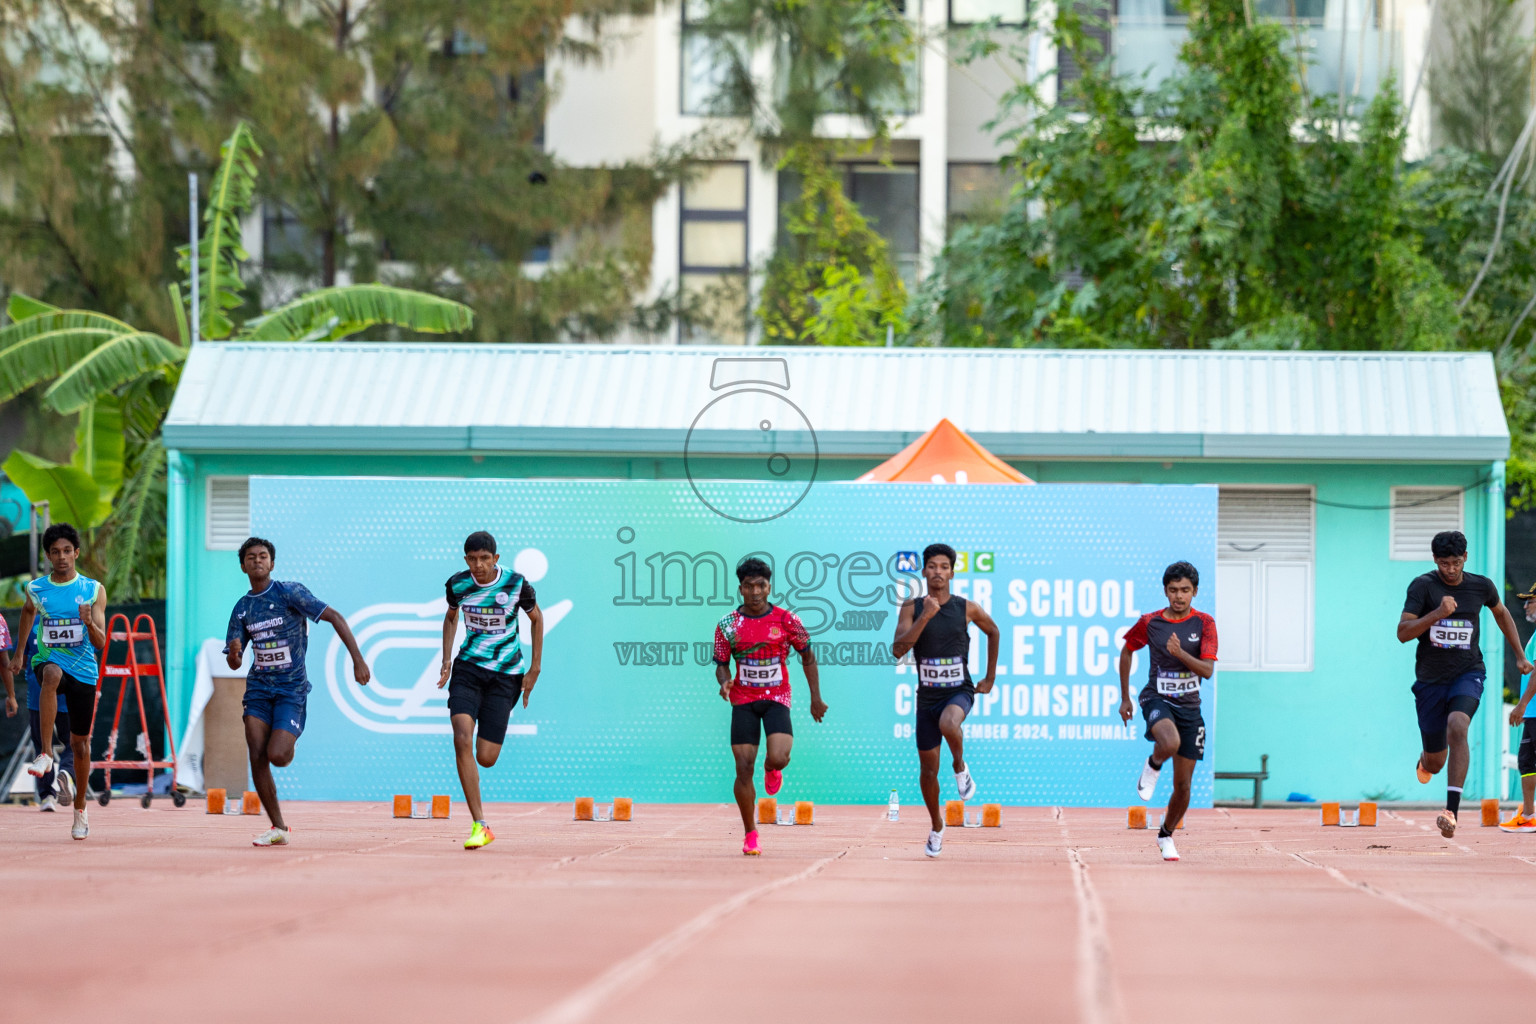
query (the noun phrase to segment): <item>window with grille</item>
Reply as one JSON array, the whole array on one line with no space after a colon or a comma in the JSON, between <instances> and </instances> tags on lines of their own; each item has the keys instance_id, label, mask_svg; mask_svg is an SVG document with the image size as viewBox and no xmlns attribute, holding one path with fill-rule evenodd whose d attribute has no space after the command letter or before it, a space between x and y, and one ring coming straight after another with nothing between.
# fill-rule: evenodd
<instances>
[{"instance_id":1,"label":"window with grille","mask_svg":"<svg viewBox=\"0 0 1536 1024\"><path fill-rule=\"evenodd\" d=\"M209 477L207 482L205 520L206 526L205 545L208 550L235 551L250 535L249 490L249 477Z\"/></svg>"},{"instance_id":2,"label":"window with grille","mask_svg":"<svg viewBox=\"0 0 1536 1024\"><path fill-rule=\"evenodd\" d=\"M1458 488L1407 487L1391 487L1390 558L1394 560L1423 562L1432 560L1431 541L1435 534L1444 531L1463 530L1464 492Z\"/></svg>"},{"instance_id":3,"label":"window with grille","mask_svg":"<svg viewBox=\"0 0 1536 1024\"><path fill-rule=\"evenodd\" d=\"M1313 665L1315 524L1312 488L1263 488L1221 487L1218 502L1217 619L1221 668L1251 671L1310 671Z\"/></svg>"}]
</instances>

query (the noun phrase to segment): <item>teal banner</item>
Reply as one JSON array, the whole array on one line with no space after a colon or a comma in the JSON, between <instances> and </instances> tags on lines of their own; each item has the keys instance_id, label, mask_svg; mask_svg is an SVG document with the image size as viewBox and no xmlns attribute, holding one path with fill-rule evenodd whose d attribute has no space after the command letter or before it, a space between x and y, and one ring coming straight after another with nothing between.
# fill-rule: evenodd
<instances>
[{"instance_id":1,"label":"teal banner","mask_svg":"<svg viewBox=\"0 0 1536 1024\"><path fill-rule=\"evenodd\" d=\"M730 711L716 690L710 647L716 622L738 603L733 566L752 553L774 566L774 602L798 613L812 636L829 713L814 724L799 663L792 663L794 748L781 799L883 804L893 788L905 803L918 803L912 669L889 655L900 600L918 586L919 552L939 541L958 549L954 591L986 607L1002 631L997 687L977 700L966 725L966 756L979 787L975 802L1110 806L1136 803L1134 780L1150 748L1140 716L1121 726L1116 662L1122 637L1140 614L1162 608L1161 571L1174 560L1191 560L1203 573L1196 608L1215 609L1216 488L1207 486L880 484L256 477L251 480L252 531L277 544L277 579L299 581L346 616L374 673L370 686L354 684L345 650L326 624L311 626L308 721L294 764L279 773L285 797L354 800L459 792L445 698L438 686L446 578L464 568L461 544L471 530L489 530L503 560L534 584L546 624L542 674L528 707L516 709L499 764L481 774L488 800L564 800L577 795L656 802L723 802L731 800ZM1194 783L1194 806L1211 804L1219 671L1203 688L1207 743ZM199 609L196 617L208 634L221 637L229 609ZM983 637L973 637L970 671L978 680L985 668ZM1147 679L1144 651L1132 671L1133 698ZM1153 802L1166 801L1167 778Z\"/></svg>"}]
</instances>

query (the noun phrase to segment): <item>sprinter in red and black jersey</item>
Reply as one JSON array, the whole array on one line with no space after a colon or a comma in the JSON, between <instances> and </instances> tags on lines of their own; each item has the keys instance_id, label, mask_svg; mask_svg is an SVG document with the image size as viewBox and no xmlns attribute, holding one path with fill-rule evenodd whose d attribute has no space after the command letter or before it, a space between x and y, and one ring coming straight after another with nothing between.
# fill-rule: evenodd
<instances>
[{"instance_id":1,"label":"sprinter in red and black jersey","mask_svg":"<svg viewBox=\"0 0 1536 1024\"><path fill-rule=\"evenodd\" d=\"M818 669L805 627L792 611L770 604L771 569L761 558L746 558L736 568L743 604L721 619L714 632L714 659L720 696L733 706L729 740L736 768L734 791L746 834L742 850L745 855L760 855L755 810L754 774L760 735L766 735L765 788L770 795L777 794L782 782L782 770L788 765L793 742L790 714L789 651L798 651L810 693L810 714L819 723L828 709L820 694ZM736 664L734 675L730 669L733 658Z\"/></svg>"},{"instance_id":2,"label":"sprinter in red and black jersey","mask_svg":"<svg viewBox=\"0 0 1536 1024\"><path fill-rule=\"evenodd\" d=\"M1121 718L1128 723L1134 713L1129 690L1133 652L1146 647L1150 659L1148 679L1138 698L1147 725L1145 737L1156 745L1143 768L1137 786L1140 799L1151 800L1163 765L1171 757L1174 762L1173 787L1157 841L1164 860L1177 861L1179 857L1171 835L1184 816L1190 800L1191 782L1196 762L1203 758L1206 728L1200 710L1202 682L1212 677L1217 657L1217 634L1214 618L1191 607L1198 590L1199 576L1194 565L1182 560L1167 567L1162 578L1168 607L1142 616L1125 637L1119 661L1122 695Z\"/></svg>"}]
</instances>

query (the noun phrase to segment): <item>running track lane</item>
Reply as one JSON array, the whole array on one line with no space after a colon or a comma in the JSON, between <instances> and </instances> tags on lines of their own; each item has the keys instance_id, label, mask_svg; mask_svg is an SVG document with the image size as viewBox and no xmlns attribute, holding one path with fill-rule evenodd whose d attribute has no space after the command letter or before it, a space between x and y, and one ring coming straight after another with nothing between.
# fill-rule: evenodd
<instances>
[{"instance_id":1,"label":"running track lane","mask_svg":"<svg viewBox=\"0 0 1536 1024\"><path fill-rule=\"evenodd\" d=\"M1320 829L1314 811L1192 811L1178 839L1183 861L1162 864L1151 833L1125 830L1123 810L1008 808L1002 830L949 830L941 860L922 857L926 825L913 807L893 826L876 807L819 807L813 828L763 827L764 857L743 859L733 807L640 805L634 823L572 823L568 805L491 806L498 842L482 852L460 850L467 817L456 802L452 821L392 821L386 805L289 803L296 845L268 851L247 847L261 820L125 802L92 809L92 839L70 842L68 815L0 807L0 940L19 953L0 985L0 1020L158 1020L198 1016L217 1021L414 1021L451 1018L543 1024L595 1021L849 1021L1018 1020L1126 1024L1165 1012L1181 1021L1430 1020L1488 1012L1516 1013L1536 971L1536 838L1464 826L1454 843L1425 828L1429 814L1399 811L1374 829ZM73 989L28 951L82 933L90 955Z\"/></svg>"}]
</instances>

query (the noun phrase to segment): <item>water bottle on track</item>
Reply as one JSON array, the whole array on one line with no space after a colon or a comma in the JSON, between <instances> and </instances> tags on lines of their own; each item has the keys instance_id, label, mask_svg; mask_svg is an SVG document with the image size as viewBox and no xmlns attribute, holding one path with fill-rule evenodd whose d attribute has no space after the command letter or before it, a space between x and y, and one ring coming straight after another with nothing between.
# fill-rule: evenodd
<instances>
[{"instance_id":1,"label":"water bottle on track","mask_svg":"<svg viewBox=\"0 0 1536 1024\"><path fill-rule=\"evenodd\" d=\"M897 790L893 788L891 791L888 807L888 820L892 822L899 822L899 804Z\"/></svg>"}]
</instances>

